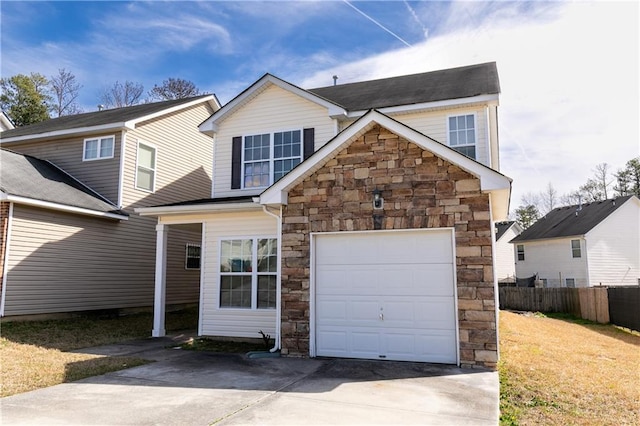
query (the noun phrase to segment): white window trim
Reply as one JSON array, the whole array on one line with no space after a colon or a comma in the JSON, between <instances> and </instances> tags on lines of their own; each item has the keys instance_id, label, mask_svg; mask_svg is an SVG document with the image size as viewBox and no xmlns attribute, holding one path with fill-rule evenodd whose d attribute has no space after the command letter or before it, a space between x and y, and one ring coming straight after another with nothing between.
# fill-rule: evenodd
<instances>
[{"instance_id":1,"label":"white window trim","mask_svg":"<svg viewBox=\"0 0 640 426\"><path fill-rule=\"evenodd\" d=\"M478 117L477 112L473 112L462 113L456 114L451 114L447 115L446 120L446 134L447 146L453 149L473 146L475 149L475 161L478 157L478 149L479 145L478 140ZM474 133L475 143L471 144L457 145L451 145L450 134L450 118L455 117L466 116L471 115L474 117Z\"/></svg>"},{"instance_id":2,"label":"white window trim","mask_svg":"<svg viewBox=\"0 0 640 426\"><path fill-rule=\"evenodd\" d=\"M149 193L154 193L156 189L156 185L158 164L158 151L157 147L153 144L148 143L143 141L138 141L136 147L136 154L135 177L135 189ZM138 186L138 168L140 167L139 163L140 145L144 145L154 149L154 157L155 169L147 169L153 171L153 177L152 190L142 188Z\"/></svg>"},{"instance_id":3,"label":"white window trim","mask_svg":"<svg viewBox=\"0 0 640 426\"><path fill-rule=\"evenodd\" d=\"M101 136L88 138L84 139L83 146L83 161L93 161L109 159L114 158L116 146L115 141L115 135L111 135L107 136ZM94 141L96 140L98 141L97 158L86 158L86 147L88 141ZM107 139L111 139L113 144L111 152L111 156L106 156L102 157L100 156L102 141Z\"/></svg>"},{"instance_id":4,"label":"white window trim","mask_svg":"<svg viewBox=\"0 0 640 426\"><path fill-rule=\"evenodd\" d=\"M577 239L570 240L571 255L573 259L578 259L582 258L582 248L581 241L578 239ZM575 241L579 242L578 243L578 246L576 250L573 246L573 242ZM578 256L574 255L577 249L577 252Z\"/></svg>"},{"instance_id":5,"label":"white window trim","mask_svg":"<svg viewBox=\"0 0 640 426\"><path fill-rule=\"evenodd\" d=\"M274 184L274 163L276 159L274 157L274 133L294 132L296 131L300 132L300 162L304 161L304 128L288 128L286 129L267 131L264 132L258 131L242 135L241 164L241 185L240 189L247 190L252 190L262 188L266 188ZM269 134L269 181L268 185L247 187L245 185L245 137L252 136L262 135L265 134ZM287 157L287 159L294 158L292 157Z\"/></svg>"},{"instance_id":6,"label":"white window trim","mask_svg":"<svg viewBox=\"0 0 640 426\"><path fill-rule=\"evenodd\" d=\"M575 278L565 278L565 287L569 288L576 288L576 282ZM573 283L574 284L570 287L569 287L569 283L570 279Z\"/></svg>"},{"instance_id":7,"label":"white window trim","mask_svg":"<svg viewBox=\"0 0 640 426\"><path fill-rule=\"evenodd\" d=\"M201 244L197 243L187 243L185 246L185 270L201 270L202 254ZM198 267L190 267L188 266L189 254L189 248L191 247L196 247L200 248L200 252L198 258Z\"/></svg>"},{"instance_id":8,"label":"white window trim","mask_svg":"<svg viewBox=\"0 0 640 426\"><path fill-rule=\"evenodd\" d=\"M258 273L257 268L249 273L235 273L239 275L251 276L251 308L245 308L221 306L221 277L226 274L220 271L220 263L222 252L222 242L233 240L250 240L254 241L252 248L252 265L257 265L257 241L261 239L272 239L276 240L278 249L280 248L280 239L276 236L245 236L232 237L226 236L218 238L217 265L217 308L221 310L230 311L246 312L250 311L254 312L273 311L277 310L277 300L276 303L276 308L257 308L258 294ZM280 257L277 257L277 267L276 272L270 273L262 273L262 275L268 275L273 274L276 278L276 282L279 278L279 267ZM276 256L280 255L280 251L278 250ZM276 296L277 298L277 289Z\"/></svg>"},{"instance_id":9,"label":"white window trim","mask_svg":"<svg viewBox=\"0 0 640 426\"><path fill-rule=\"evenodd\" d=\"M526 258L525 253L525 248L524 244L516 244L516 261L525 261ZM519 259L519 253L520 255L519 247L522 247L522 259Z\"/></svg>"}]
</instances>

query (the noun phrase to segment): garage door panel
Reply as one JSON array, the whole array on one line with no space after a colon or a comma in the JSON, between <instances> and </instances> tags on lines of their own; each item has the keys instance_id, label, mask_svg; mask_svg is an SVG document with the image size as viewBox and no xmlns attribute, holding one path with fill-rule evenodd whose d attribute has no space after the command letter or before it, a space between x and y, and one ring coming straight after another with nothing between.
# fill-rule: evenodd
<instances>
[{"instance_id":1,"label":"garage door panel","mask_svg":"<svg viewBox=\"0 0 640 426\"><path fill-rule=\"evenodd\" d=\"M455 363L457 359L457 317L455 309L455 267L453 257L451 230L433 231L359 233L319 235L315 238L314 280L316 315L316 354L320 356L333 356L359 358Z\"/></svg>"}]
</instances>

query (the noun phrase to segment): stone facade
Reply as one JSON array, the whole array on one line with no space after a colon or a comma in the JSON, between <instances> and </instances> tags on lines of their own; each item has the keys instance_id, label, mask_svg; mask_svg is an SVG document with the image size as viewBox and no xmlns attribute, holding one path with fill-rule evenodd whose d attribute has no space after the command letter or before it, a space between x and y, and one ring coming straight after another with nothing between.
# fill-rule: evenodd
<instances>
[{"instance_id":1,"label":"stone facade","mask_svg":"<svg viewBox=\"0 0 640 426\"><path fill-rule=\"evenodd\" d=\"M317 171L289 191L288 204L283 210L282 245L282 353L291 356L308 356L309 350L310 232L322 232L406 229L447 227L455 229L458 311L460 342L460 360L462 366L495 368L498 357L492 252L492 244L489 196L480 192L480 181L474 176L380 126L375 126L344 149ZM374 189L382 190L384 210L373 210L372 193Z\"/></svg>"}]
</instances>

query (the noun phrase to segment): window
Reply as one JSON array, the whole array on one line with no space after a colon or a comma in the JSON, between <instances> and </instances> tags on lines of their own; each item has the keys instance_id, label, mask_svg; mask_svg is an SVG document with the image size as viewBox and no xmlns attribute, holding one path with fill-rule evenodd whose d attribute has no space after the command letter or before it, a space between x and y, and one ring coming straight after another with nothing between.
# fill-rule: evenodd
<instances>
[{"instance_id":1,"label":"window","mask_svg":"<svg viewBox=\"0 0 640 426\"><path fill-rule=\"evenodd\" d=\"M581 249L580 240L571 240L572 257L575 258L580 258L581 256Z\"/></svg>"},{"instance_id":2,"label":"window","mask_svg":"<svg viewBox=\"0 0 640 426\"><path fill-rule=\"evenodd\" d=\"M153 192L155 188L156 164L156 148L139 142L138 145L137 164L136 183L136 188L148 191Z\"/></svg>"},{"instance_id":3,"label":"window","mask_svg":"<svg viewBox=\"0 0 640 426\"><path fill-rule=\"evenodd\" d=\"M548 280L546 278L542 278L540 279L544 288L548 287Z\"/></svg>"},{"instance_id":4,"label":"window","mask_svg":"<svg viewBox=\"0 0 640 426\"><path fill-rule=\"evenodd\" d=\"M288 131L247 136L244 137L243 158L243 188L266 187L278 180L302 161L302 139L300 130Z\"/></svg>"},{"instance_id":5,"label":"window","mask_svg":"<svg viewBox=\"0 0 640 426\"><path fill-rule=\"evenodd\" d=\"M517 245L517 260L519 261L523 261L525 260L524 245Z\"/></svg>"},{"instance_id":6,"label":"window","mask_svg":"<svg viewBox=\"0 0 640 426\"><path fill-rule=\"evenodd\" d=\"M200 269L201 247L197 244L186 244L185 255L185 269Z\"/></svg>"},{"instance_id":7,"label":"window","mask_svg":"<svg viewBox=\"0 0 640 426\"><path fill-rule=\"evenodd\" d=\"M565 281L566 287L571 288L575 288L575 279L573 278L566 278Z\"/></svg>"},{"instance_id":8,"label":"window","mask_svg":"<svg viewBox=\"0 0 640 426\"><path fill-rule=\"evenodd\" d=\"M221 241L220 250L220 307L251 309L274 309L276 305L277 253L277 238L253 238L251 239L237 239Z\"/></svg>"},{"instance_id":9,"label":"window","mask_svg":"<svg viewBox=\"0 0 640 426\"><path fill-rule=\"evenodd\" d=\"M475 114L467 114L469 115L453 116L448 118L448 128L449 146L461 153L471 158L476 159L476 151Z\"/></svg>"},{"instance_id":10,"label":"window","mask_svg":"<svg viewBox=\"0 0 640 426\"><path fill-rule=\"evenodd\" d=\"M87 161L103 159L113 158L114 154L114 143L115 137L113 136L106 137L87 139L84 140L83 157L83 161Z\"/></svg>"}]
</instances>

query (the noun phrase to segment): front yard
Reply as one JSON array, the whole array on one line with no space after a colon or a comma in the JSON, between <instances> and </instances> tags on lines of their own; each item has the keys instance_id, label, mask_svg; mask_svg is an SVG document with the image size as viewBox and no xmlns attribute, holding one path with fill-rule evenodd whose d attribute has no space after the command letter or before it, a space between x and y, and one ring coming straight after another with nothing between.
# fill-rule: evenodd
<instances>
[{"instance_id":1,"label":"front yard","mask_svg":"<svg viewBox=\"0 0 640 426\"><path fill-rule=\"evenodd\" d=\"M499 366L501 389L501 425L640 425L640 333L626 331L610 325L602 325L580 320L547 317L539 314L522 315L506 311L500 311L500 340L501 360Z\"/></svg>"}]
</instances>

